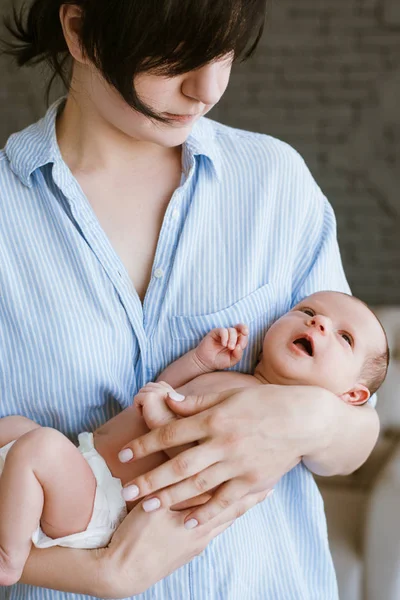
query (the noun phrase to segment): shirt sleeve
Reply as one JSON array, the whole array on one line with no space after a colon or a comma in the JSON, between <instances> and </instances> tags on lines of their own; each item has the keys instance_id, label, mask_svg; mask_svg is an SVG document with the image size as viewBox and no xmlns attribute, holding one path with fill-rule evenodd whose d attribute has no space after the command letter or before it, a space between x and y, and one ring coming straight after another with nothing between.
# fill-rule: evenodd
<instances>
[{"instance_id":1,"label":"shirt sleeve","mask_svg":"<svg viewBox=\"0 0 400 600\"><path fill-rule=\"evenodd\" d=\"M301 239L300 246L303 250L298 256L298 261L293 272L292 299L292 307L304 298L313 293L324 290L351 293L343 268L337 237L336 219L332 207L314 180L306 167L307 171L306 180L311 193ZM367 402L375 408L377 398L374 394Z\"/></svg>"},{"instance_id":2,"label":"shirt sleeve","mask_svg":"<svg viewBox=\"0 0 400 600\"><path fill-rule=\"evenodd\" d=\"M307 250L299 255L302 264L297 263L294 271L293 280L292 307L305 297L317 291L327 290L351 293L343 268L336 233L336 220L332 207L320 191L319 206L317 213L317 232L313 235L307 236L307 226L302 242Z\"/></svg>"}]
</instances>

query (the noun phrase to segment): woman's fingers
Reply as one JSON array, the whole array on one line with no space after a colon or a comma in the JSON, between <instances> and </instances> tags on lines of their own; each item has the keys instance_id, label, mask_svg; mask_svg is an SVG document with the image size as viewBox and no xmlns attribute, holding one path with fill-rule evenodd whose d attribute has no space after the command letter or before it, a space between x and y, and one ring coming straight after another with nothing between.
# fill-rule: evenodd
<instances>
[{"instance_id":1,"label":"woman's fingers","mask_svg":"<svg viewBox=\"0 0 400 600\"><path fill-rule=\"evenodd\" d=\"M188 396L182 401L172 400L168 394L165 400L174 413L188 417L183 420L178 419L135 439L121 449L119 456L121 462L128 462L134 459L139 459L159 451L193 442L199 442L210 435L214 429L214 424L218 426L219 415L215 411L206 415L205 410L222 402L236 392L242 389L229 389L220 393L198 396ZM129 457L125 450L130 450Z\"/></svg>"},{"instance_id":2,"label":"woman's fingers","mask_svg":"<svg viewBox=\"0 0 400 600\"><path fill-rule=\"evenodd\" d=\"M150 500L157 498L160 502L159 506L170 507L188 500L213 489L228 479L234 477L236 473L231 467L227 473L226 467L221 466L221 463L217 463L195 475L180 482L171 487L164 489L155 495L145 499L143 503L143 507L146 511L148 506L156 508L155 503L150 503ZM239 498L245 494L248 489L248 484L242 494L235 497L235 499Z\"/></svg>"},{"instance_id":3,"label":"woman's fingers","mask_svg":"<svg viewBox=\"0 0 400 600\"><path fill-rule=\"evenodd\" d=\"M219 487L219 488L210 500L201 507L192 512L185 520L185 527L187 523L196 522L199 524L203 524L213 519L242 499L248 493L248 483L237 478L233 480L232 479Z\"/></svg>"},{"instance_id":4,"label":"woman's fingers","mask_svg":"<svg viewBox=\"0 0 400 600\"><path fill-rule=\"evenodd\" d=\"M113 588L118 597L126 597L143 592L156 582L163 578L200 554L212 540L228 528L239 517L262 500L261 494L252 494L243 498L203 526L190 529L184 528L184 523L191 511L173 511L163 508L152 513L145 513L140 505L134 507L115 532L108 547L103 550L102 559L104 567L116 581ZM135 576L133 584L132 572Z\"/></svg>"},{"instance_id":5,"label":"woman's fingers","mask_svg":"<svg viewBox=\"0 0 400 600\"><path fill-rule=\"evenodd\" d=\"M217 517L221 519L230 518L229 515L233 513L226 510L235 511L240 506L247 506L247 503L257 503L272 493L272 489L254 494L248 494L249 483L238 478L232 479L235 475L234 471L227 474L225 468L220 464L216 464L201 473L178 484L163 490L155 496L145 499L142 505L145 511L157 510L160 506L167 507L173 506L195 496L201 492L205 492L217 488L215 492L208 501L199 506L185 518L185 527L191 529L199 525L214 521ZM219 485L225 478L229 479L226 484ZM155 502L156 498L159 502Z\"/></svg>"},{"instance_id":6,"label":"woman's fingers","mask_svg":"<svg viewBox=\"0 0 400 600\"><path fill-rule=\"evenodd\" d=\"M145 513L139 505L135 506L115 532L108 547L104 549L103 556L104 567L118 580L118 597L125 597L143 591L202 552L211 540L224 531L239 517L263 499L264 494L250 494L237 502L204 526L187 530L183 525L191 511L173 511L163 508L153 513ZM132 582L132 572L135 573L135 587Z\"/></svg>"},{"instance_id":7,"label":"woman's fingers","mask_svg":"<svg viewBox=\"0 0 400 600\"><path fill-rule=\"evenodd\" d=\"M189 511L180 512L163 509L150 514L143 511L141 505L136 505L117 529L112 538L110 544L101 551L101 567L106 571L112 582L113 597L123 598L145 592L148 588L200 554L212 539L227 526L225 521L220 522L215 532L213 526L192 531L185 529L184 520Z\"/></svg>"},{"instance_id":8,"label":"woman's fingers","mask_svg":"<svg viewBox=\"0 0 400 600\"><path fill-rule=\"evenodd\" d=\"M207 493L201 494L190 499L171 506L171 510L178 511L186 510L191 508L193 510L194 508L203 504L210 500L212 496L211 492Z\"/></svg>"},{"instance_id":9,"label":"woman's fingers","mask_svg":"<svg viewBox=\"0 0 400 600\"><path fill-rule=\"evenodd\" d=\"M177 401L172 399L170 395L167 396L166 401L171 409L178 415L185 417L201 413L223 402L233 396L238 392L242 391L242 388L237 388L233 389L229 389L219 393L213 393L195 396L193 395L185 397L183 401Z\"/></svg>"},{"instance_id":10,"label":"woman's fingers","mask_svg":"<svg viewBox=\"0 0 400 600\"><path fill-rule=\"evenodd\" d=\"M187 523L197 523L200 525L208 522L212 522L215 518L225 514L225 510L235 510L235 506L247 506L247 502L256 504L272 494L274 490L269 490L253 494L248 494L248 483L239 479L234 479L220 486L210 500L190 513L185 519L185 527L187 527Z\"/></svg>"},{"instance_id":11,"label":"woman's fingers","mask_svg":"<svg viewBox=\"0 0 400 600\"><path fill-rule=\"evenodd\" d=\"M127 484L123 489L123 497L127 501L152 494L156 491L176 483L200 473L212 464L219 460L219 451L206 443L201 445L201 450L198 445L185 451L154 469L136 478Z\"/></svg>"},{"instance_id":12,"label":"woman's fingers","mask_svg":"<svg viewBox=\"0 0 400 600\"><path fill-rule=\"evenodd\" d=\"M159 451L189 443L203 440L206 436L208 431L207 420L203 415L199 416L195 415L184 420L177 419L166 424L159 428L153 430L148 433L133 440L122 449L119 454L119 458L121 462L128 462L133 459L139 459ZM131 451L127 460L128 455L127 450Z\"/></svg>"},{"instance_id":13,"label":"woman's fingers","mask_svg":"<svg viewBox=\"0 0 400 600\"><path fill-rule=\"evenodd\" d=\"M273 494L273 490L271 490L250 494L248 494L236 502L227 509L223 511L212 520L200 527L192 528L200 533L209 532L210 540L217 536L234 523L236 519L241 517L249 510ZM186 522L193 517L186 515L184 521Z\"/></svg>"}]
</instances>

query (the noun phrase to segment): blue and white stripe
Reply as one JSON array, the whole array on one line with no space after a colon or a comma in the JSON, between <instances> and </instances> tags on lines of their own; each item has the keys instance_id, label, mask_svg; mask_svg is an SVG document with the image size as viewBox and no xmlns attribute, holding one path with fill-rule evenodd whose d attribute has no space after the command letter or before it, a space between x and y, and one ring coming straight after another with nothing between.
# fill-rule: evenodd
<instances>
[{"instance_id":1,"label":"blue and white stripe","mask_svg":"<svg viewBox=\"0 0 400 600\"><path fill-rule=\"evenodd\" d=\"M266 327L301 298L318 289L348 290L337 246L334 213L299 155L289 146L270 137L231 129L204 118L197 123L183 149L183 174L181 186L173 194L162 224L151 279L143 306L119 257L111 246L87 199L60 155L54 128L59 102L51 107L44 119L10 138L0 158L0 373L1 391L0 416L18 413L58 429L74 440L79 432L95 428L131 403L137 388L155 377L166 365L194 346L210 328L244 322L250 325L251 343L237 370L252 372ZM282 479L273 497L248 512L214 542L200 556L137 598L144 600L337 600L337 587L328 545L322 502L311 474L301 464ZM0 590L0 600L85 600L81 596L20 585Z\"/></svg>"}]
</instances>

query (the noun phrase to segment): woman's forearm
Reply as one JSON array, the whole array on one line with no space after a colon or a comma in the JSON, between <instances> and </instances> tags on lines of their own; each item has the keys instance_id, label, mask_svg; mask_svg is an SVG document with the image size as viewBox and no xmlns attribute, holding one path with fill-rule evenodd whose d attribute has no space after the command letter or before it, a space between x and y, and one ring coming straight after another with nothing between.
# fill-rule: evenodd
<instances>
[{"instance_id":1,"label":"woman's forearm","mask_svg":"<svg viewBox=\"0 0 400 600\"><path fill-rule=\"evenodd\" d=\"M24 570L21 583L73 593L90 595L102 598L112 597L101 561L102 550L71 549L62 547L56 547L48 549L38 549L33 546Z\"/></svg>"},{"instance_id":2,"label":"woman's forearm","mask_svg":"<svg viewBox=\"0 0 400 600\"><path fill-rule=\"evenodd\" d=\"M300 406L304 411L305 418L300 425L305 426L309 433L308 443L311 447L303 456L303 462L314 473L322 476L345 475L351 473L362 465L368 457L376 443L379 433L379 419L374 408L368 405L358 406L352 406L339 399L328 391L317 388L307 388L309 392L309 397L300 401ZM297 416L297 412L293 426L294 428Z\"/></svg>"}]
</instances>

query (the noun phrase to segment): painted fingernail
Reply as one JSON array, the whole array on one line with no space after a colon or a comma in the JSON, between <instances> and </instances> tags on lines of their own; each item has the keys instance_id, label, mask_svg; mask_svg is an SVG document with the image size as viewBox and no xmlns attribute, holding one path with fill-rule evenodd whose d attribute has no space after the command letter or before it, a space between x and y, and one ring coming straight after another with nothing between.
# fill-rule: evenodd
<instances>
[{"instance_id":1,"label":"painted fingernail","mask_svg":"<svg viewBox=\"0 0 400 600\"><path fill-rule=\"evenodd\" d=\"M171 399L177 402L180 402L184 400L185 398L186 397L174 391L169 391L168 394Z\"/></svg>"},{"instance_id":2,"label":"painted fingernail","mask_svg":"<svg viewBox=\"0 0 400 600\"><path fill-rule=\"evenodd\" d=\"M195 519L191 519L184 523L184 525L185 529L189 530L194 528L198 526L198 521Z\"/></svg>"},{"instance_id":3,"label":"painted fingernail","mask_svg":"<svg viewBox=\"0 0 400 600\"><path fill-rule=\"evenodd\" d=\"M145 500L142 505L145 512L149 512L153 511L157 509L161 506L160 500L157 498L151 498L153 499Z\"/></svg>"},{"instance_id":4,"label":"painted fingernail","mask_svg":"<svg viewBox=\"0 0 400 600\"><path fill-rule=\"evenodd\" d=\"M131 485L122 489L122 495L124 499L124 500L129 501L135 499L139 494L139 488L135 485Z\"/></svg>"},{"instance_id":5,"label":"painted fingernail","mask_svg":"<svg viewBox=\"0 0 400 600\"><path fill-rule=\"evenodd\" d=\"M123 450L119 452L118 457L120 461L120 462L125 463L129 461L133 458L133 453L131 449L123 449Z\"/></svg>"}]
</instances>

